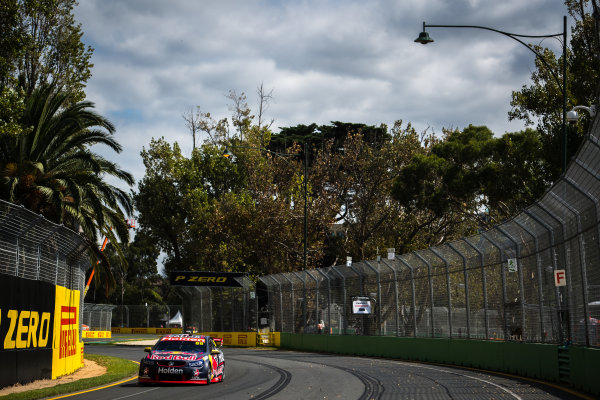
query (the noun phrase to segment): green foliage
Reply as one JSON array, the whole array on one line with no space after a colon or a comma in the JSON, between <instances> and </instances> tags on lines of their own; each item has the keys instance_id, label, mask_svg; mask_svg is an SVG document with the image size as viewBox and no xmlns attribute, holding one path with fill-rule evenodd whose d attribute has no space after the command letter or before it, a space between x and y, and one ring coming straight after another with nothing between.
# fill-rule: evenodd
<instances>
[{"instance_id":1,"label":"green foliage","mask_svg":"<svg viewBox=\"0 0 600 400\"><path fill-rule=\"evenodd\" d=\"M308 125L299 125L292 127L283 127L278 134L273 135L269 144L269 149L278 152L284 152L295 143L312 143L318 148L323 146L333 140L333 151L339 151L344 148L345 139L348 135L360 133L363 140L373 146L377 146L390 140L391 138L386 126L382 124L378 127L357 123L346 123L338 121L334 121L329 125L323 125L319 126L315 123Z\"/></svg>"},{"instance_id":2,"label":"green foliage","mask_svg":"<svg viewBox=\"0 0 600 400\"><path fill-rule=\"evenodd\" d=\"M9 136L16 137L23 133L23 127L19 121L25 107L23 98L20 92L14 89L7 87L0 89L0 137L5 136Z\"/></svg>"},{"instance_id":3,"label":"green foliage","mask_svg":"<svg viewBox=\"0 0 600 400\"><path fill-rule=\"evenodd\" d=\"M532 84L528 86L524 85L520 91L513 91L509 119L521 119L529 125L537 123L537 129L541 134L541 142L543 146L543 156L552 172L552 180L556 180L562 171L563 140L562 119L562 66L565 61L550 50L537 45L532 47L540 53L550 68L546 67L540 59L536 59L536 70L531 74ZM567 111L574 106L596 104L600 90L600 58L599 25L593 16L589 0L566 0L565 3L575 23L570 36L570 47L567 51ZM567 137L567 159L571 158L578 149L584 134L588 131L591 120L585 111L575 126L569 126ZM560 83L552 76L551 70L559 77Z\"/></svg>"},{"instance_id":4,"label":"green foliage","mask_svg":"<svg viewBox=\"0 0 600 400\"><path fill-rule=\"evenodd\" d=\"M99 233L110 238L114 244L118 238L123 242L128 242L128 230L124 215L132 213L132 201L126 192L106 182L106 177L111 176L130 185L134 183L131 174L119 169L117 165L91 151L91 147L97 144L105 145L117 152L121 152L121 147L114 138L114 127L109 121L92 111L93 103L84 102L68 105L68 94L47 86L35 90L27 100L20 123L28 130L17 136L0 136L0 197L15 204L20 204L54 222L63 224L76 231L81 231L92 248L95 249ZM102 257L100 252L96 251L95 257Z\"/></svg>"},{"instance_id":5,"label":"green foliage","mask_svg":"<svg viewBox=\"0 0 600 400\"><path fill-rule=\"evenodd\" d=\"M428 210L434 215L439 218L455 213L487 226L492 222L498 222L512 215L541 196L551 181L550 169L542 158L542 140L538 132L530 129L515 133L508 133L500 138L495 138L490 130L485 127L470 126L461 131L447 132L444 139L432 145L428 152L415 155L408 165L400 171L394 183L392 191L394 198L409 212ZM484 210L488 215L481 215ZM489 215L495 219L489 220Z\"/></svg>"},{"instance_id":6,"label":"green foliage","mask_svg":"<svg viewBox=\"0 0 600 400\"><path fill-rule=\"evenodd\" d=\"M1 0L0 25L3 34L0 40L0 87L15 87L15 81L25 92L26 96L30 96L36 88L49 84L54 84L68 94L69 102L74 103L85 98L84 88L87 81L91 76L92 65L90 61L93 49L83 44L81 27L74 19L73 10L77 3L73 0Z\"/></svg>"}]
</instances>

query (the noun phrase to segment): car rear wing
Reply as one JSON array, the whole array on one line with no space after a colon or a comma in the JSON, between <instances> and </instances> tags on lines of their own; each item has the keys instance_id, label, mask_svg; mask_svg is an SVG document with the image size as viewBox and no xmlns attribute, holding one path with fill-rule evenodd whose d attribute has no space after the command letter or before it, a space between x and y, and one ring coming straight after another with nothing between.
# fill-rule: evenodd
<instances>
[{"instance_id":1,"label":"car rear wing","mask_svg":"<svg viewBox=\"0 0 600 400\"><path fill-rule=\"evenodd\" d=\"M220 347L221 347L223 343L223 339L221 338L213 338L214 342Z\"/></svg>"}]
</instances>

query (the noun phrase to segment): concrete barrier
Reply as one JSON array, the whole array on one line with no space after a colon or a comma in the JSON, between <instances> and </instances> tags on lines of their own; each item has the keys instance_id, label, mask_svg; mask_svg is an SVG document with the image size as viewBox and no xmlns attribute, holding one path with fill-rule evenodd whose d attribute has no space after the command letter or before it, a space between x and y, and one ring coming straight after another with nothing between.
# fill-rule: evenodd
<instances>
[{"instance_id":1,"label":"concrete barrier","mask_svg":"<svg viewBox=\"0 0 600 400\"><path fill-rule=\"evenodd\" d=\"M568 350L569 363L561 367L571 369L566 383L559 373L559 347L554 344L540 344L517 342L446 339L368 336L354 336L320 335L281 333L281 347L294 350L380 357L455 365L507 373L551 382L571 384L573 388L600 396L600 349L571 346Z\"/></svg>"}]
</instances>

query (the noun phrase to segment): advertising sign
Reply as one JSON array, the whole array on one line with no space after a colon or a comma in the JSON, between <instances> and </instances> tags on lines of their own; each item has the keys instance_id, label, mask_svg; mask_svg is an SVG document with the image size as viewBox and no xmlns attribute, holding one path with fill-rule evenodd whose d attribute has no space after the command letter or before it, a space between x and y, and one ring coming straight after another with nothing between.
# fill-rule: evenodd
<instances>
[{"instance_id":1,"label":"advertising sign","mask_svg":"<svg viewBox=\"0 0 600 400\"><path fill-rule=\"evenodd\" d=\"M52 371L52 379L72 372L83 366L83 342L80 337L79 332L79 321L80 291L68 289L60 286L56 286L54 318L54 333L53 348Z\"/></svg>"},{"instance_id":2,"label":"advertising sign","mask_svg":"<svg viewBox=\"0 0 600 400\"><path fill-rule=\"evenodd\" d=\"M371 309L371 303L370 298L366 297L354 297L352 302L353 306L353 314L371 314L372 310Z\"/></svg>"},{"instance_id":3,"label":"advertising sign","mask_svg":"<svg viewBox=\"0 0 600 400\"><path fill-rule=\"evenodd\" d=\"M170 284L174 286L198 286L221 287L242 287L237 278L241 278L246 274L235 272L219 272L197 271L175 271L170 273Z\"/></svg>"},{"instance_id":4,"label":"advertising sign","mask_svg":"<svg viewBox=\"0 0 600 400\"><path fill-rule=\"evenodd\" d=\"M52 350L54 322L53 315L54 310L55 288L52 284L45 282L19 278L11 275L0 274L0 359L2 363L0 370L0 387L10 386L18 382L28 382L39 379L51 379L52 359Z\"/></svg>"}]
</instances>

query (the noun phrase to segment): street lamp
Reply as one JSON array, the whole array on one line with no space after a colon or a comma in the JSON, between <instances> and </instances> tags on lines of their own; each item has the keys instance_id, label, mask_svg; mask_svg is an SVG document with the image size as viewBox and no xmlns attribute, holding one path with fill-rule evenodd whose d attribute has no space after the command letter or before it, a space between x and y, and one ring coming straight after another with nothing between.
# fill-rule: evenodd
<instances>
[{"instance_id":1,"label":"street lamp","mask_svg":"<svg viewBox=\"0 0 600 400\"><path fill-rule=\"evenodd\" d=\"M567 17L563 16L563 33L543 35L523 35L506 32L484 26L468 25L445 25L427 24L423 21L423 30L419 35L415 42L423 44L427 44L434 41L429 35L425 28L469 28L482 29L496 32L509 37L515 40L523 45L535 54L542 62L553 76L562 92L563 98L563 117L562 121L563 135L563 172L566 172L567 160L567 94L566 85L567 87L566 77L567 73L566 68L567 59L566 58L567 34ZM563 58L562 85L557 74L552 69L545 60L542 54L538 52L519 38L560 38L562 35L563 53Z\"/></svg>"},{"instance_id":2,"label":"street lamp","mask_svg":"<svg viewBox=\"0 0 600 400\"><path fill-rule=\"evenodd\" d=\"M303 271L306 271L307 267L307 191L307 178L308 156L308 147L306 142L304 145L304 166L303 189L304 205L303 228ZM226 146L226 147L222 155L227 158L232 157L233 153L229 150L230 148L237 149L251 149L263 151L268 153L285 159L285 157L300 157L300 154L281 153L272 151L262 147L248 146Z\"/></svg>"}]
</instances>

